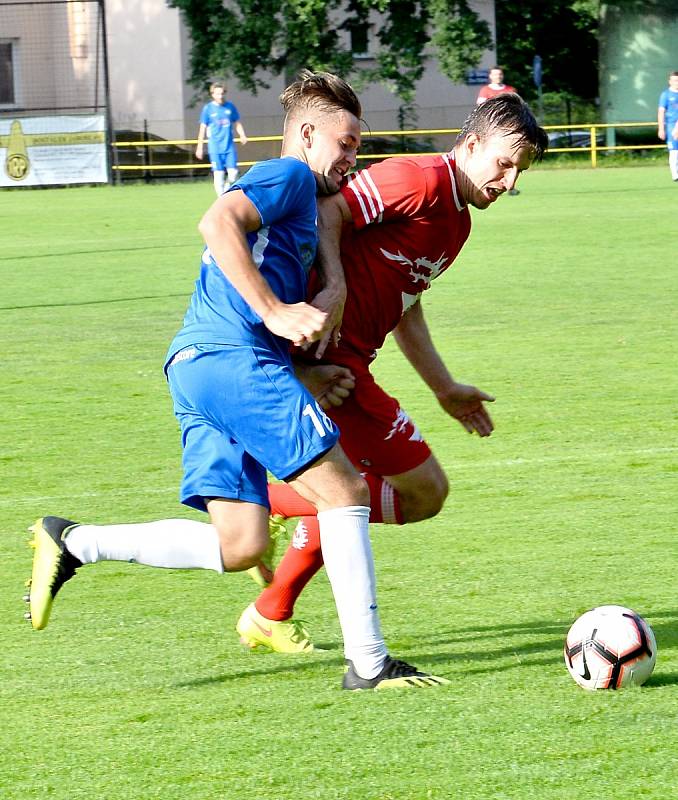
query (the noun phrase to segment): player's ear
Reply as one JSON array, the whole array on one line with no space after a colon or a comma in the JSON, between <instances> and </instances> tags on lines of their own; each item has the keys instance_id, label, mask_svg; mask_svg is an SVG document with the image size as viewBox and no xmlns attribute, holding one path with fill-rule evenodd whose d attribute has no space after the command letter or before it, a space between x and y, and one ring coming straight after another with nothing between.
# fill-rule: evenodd
<instances>
[{"instance_id":1,"label":"player's ear","mask_svg":"<svg viewBox=\"0 0 678 800\"><path fill-rule=\"evenodd\" d=\"M466 137L464 141L464 145L467 151L468 155L472 155L478 148L481 142L480 138L476 133L470 132Z\"/></svg>"},{"instance_id":2,"label":"player's ear","mask_svg":"<svg viewBox=\"0 0 678 800\"><path fill-rule=\"evenodd\" d=\"M312 123L308 122L304 122L301 127L300 133L301 133L302 140L305 146L309 148L313 145L313 135L315 127Z\"/></svg>"}]
</instances>

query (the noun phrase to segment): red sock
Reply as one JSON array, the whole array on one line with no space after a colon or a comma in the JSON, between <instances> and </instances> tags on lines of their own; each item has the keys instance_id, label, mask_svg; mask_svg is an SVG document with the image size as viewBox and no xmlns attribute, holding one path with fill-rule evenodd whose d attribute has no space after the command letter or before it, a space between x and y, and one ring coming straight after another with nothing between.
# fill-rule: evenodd
<instances>
[{"instance_id":1,"label":"red sock","mask_svg":"<svg viewBox=\"0 0 678 800\"><path fill-rule=\"evenodd\" d=\"M399 496L392 486L382 478L371 474L362 475L369 486L371 507L370 522L393 524L403 524ZM304 499L285 483L269 484L268 489L271 514L287 518L316 515L316 509L312 504Z\"/></svg>"},{"instance_id":2,"label":"red sock","mask_svg":"<svg viewBox=\"0 0 678 800\"><path fill-rule=\"evenodd\" d=\"M316 516L306 516L299 520L290 545L275 571L273 582L260 594L255 603L257 610L267 619L279 621L292 618L295 602L307 584L323 565L318 521Z\"/></svg>"},{"instance_id":3,"label":"red sock","mask_svg":"<svg viewBox=\"0 0 678 800\"><path fill-rule=\"evenodd\" d=\"M373 523L403 524L403 518L400 505L400 499L398 493L387 481L380 477L369 473L364 473L363 477L369 486L371 511L369 521Z\"/></svg>"},{"instance_id":4,"label":"red sock","mask_svg":"<svg viewBox=\"0 0 678 800\"><path fill-rule=\"evenodd\" d=\"M315 515L317 510L312 504L305 500L298 494L291 487L284 483L268 484L269 501L271 506L271 515L278 515L287 518Z\"/></svg>"},{"instance_id":5,"label":"red sock","mask_svg":"<svg viewBox=\"0 0 678 800\"><path fill-rule=\"evenodd\" d=\"M307 584L323 565L319 528L315 508L285 484L270 484L269 497L271 504L271 513L287 517L304 515L297 525L290 545L275 571L273 581L260 595L255 602L256 609L267 619L282 621L292 618L296 601ZM398 494L386 481L376 476L368 474L364 476L370 489L371 503L370 521L403 524ZM303 511L304 506L310 508L312 512Z\"/></svg>"}]
</instances>

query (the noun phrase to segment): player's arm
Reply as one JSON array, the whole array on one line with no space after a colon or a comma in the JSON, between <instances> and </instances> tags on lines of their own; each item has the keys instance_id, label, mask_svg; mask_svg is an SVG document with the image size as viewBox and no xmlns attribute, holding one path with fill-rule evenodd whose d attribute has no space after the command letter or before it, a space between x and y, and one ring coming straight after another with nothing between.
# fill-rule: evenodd
<instances>
[{"instance_id":1,"label":"player's arm","mask_svg":"<svg viewBox=\"0 0 678 800\"><path fill-rule=\"evenodd\" d=\"M207 133L207 127L204 123L200 123L198 133L196 149L195 154L198 159L202 160L203 157L204 145Z\"/></svg>"},{"instance_id":2,"label":"player's arm","mask_svg":"<svg viewBox=\"0 0 678 800\"><path fill-rule=\"evenodd\" d=\"M658 115L657 119L658 125L658 138L665 142L667 135L665 128L665 118L666 110L661 104L658 108Z\"/></svg>"},{"instance_id":3,"label":"player's arm","mask_svg":"<svg viewBox=\"0 0 678 800\"><path fill-rule=\"evenodd\" d=\"M297 377L311 393L325 411L341 405L355 387L355 378L350 369L338 365L326 364L309 364L293 357L295 373Z\"/></svg>"},{"instance_id":4,"label":"player's arm","mask_svg":"<svg viewBox=\"0 0 678 800\"><path fill-rule=\"evenodd\" d=\"M352 223L352 216L348 205L341 192L318 199L318 229L319 241L315 268L318 272L323 288L311 301L314 306L328 313L330 327L318 344L315 357L321 358L330 341L338 344L347 289L340 254L341 233L345 225Z\"/></svg>"},{"instance_id":5,"label":"player's arm","mask_svg":"<svg viewBox=\"0 0 678 800\"><path fill-rule=\"evenodd\" d=\"M457 383L448 370L433 343L419 300L403 316L399 324L394 330L394 336L400 349L433 393L444 410L451 416L458 420L469 433L477 432L482 437L489 436L494 427L490 416L483 403L495 401L493 397L473 386Z\"/></svg>"},{"instance_id":6,"label":"player's arm","mask_svg":"<svg viewBox=\"0 0 678 800\"><path fill-rule=\"evenodd\" d=\"M243 145L247 144L248 140L244 127L240 121L236 121L235 125L235 129L238 135L241 144Z\"/></svg>"},{"instance_id":7,"label":"player's arm","mask_svg":"<svg viewBox=\"0 0 678 800\"><path fill-rule=\"evenodd\" d=\"M261 228L261 220L258 210L242 191L231 191L219 197L207 211L199 224L199 230L216 263L241 296L260 317L270 331L291 341L298 346L317 340L324 333L327 315L322 311L305 303L285 304L275 294L254 263L247 241L247 234Z\"/></svg>"}]
</instances>

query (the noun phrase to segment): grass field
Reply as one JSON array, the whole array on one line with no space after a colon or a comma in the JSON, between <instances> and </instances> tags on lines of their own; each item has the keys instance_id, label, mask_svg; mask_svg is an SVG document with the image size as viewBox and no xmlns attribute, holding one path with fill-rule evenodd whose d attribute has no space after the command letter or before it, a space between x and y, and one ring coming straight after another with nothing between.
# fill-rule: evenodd
<instances>
[{"instance_id":1,"label":"grass field","mask_svg":"<svg viewBox=\"0 0 678 800\"><path fill-rule=\"evenodd\" d=\"M193 514L177 504L181 446L161 368L165 349L182 318L197 270L200 246L196 223L213 196L210 183L0 193L0 262L2 273L2 518L0 799L100 800L391 800L616 798L678 797L678 615L676 537L676 258L672 240L678 197L665 166L632 169L535 171L521 179L522 194L474 216L474 230L455 267L435 284L424 305L437 343L456 377L495 393L495 433L488 441L469 436L448 420L389 343L374 370L421 426L450 476L452 492L445 510L434 520L410 526L372 528L383 626L393 654L452 679L452 686L424 691L342 693L342 655L338 625L324 573L304 593L298 611L325 652L307 658L243 653L232 627L256 590L246 576L158 570L113 562L83 568L59 596L48 629L37 634L23 619L23 581L31 572L26 527L49 512L92 522L141 521ZM660 653L654 675L644 688L586 694L568 676L560 653L566 631L579 612L604 603L628 604L646 617L655 630Z\"/></svg>"}]
</instances>

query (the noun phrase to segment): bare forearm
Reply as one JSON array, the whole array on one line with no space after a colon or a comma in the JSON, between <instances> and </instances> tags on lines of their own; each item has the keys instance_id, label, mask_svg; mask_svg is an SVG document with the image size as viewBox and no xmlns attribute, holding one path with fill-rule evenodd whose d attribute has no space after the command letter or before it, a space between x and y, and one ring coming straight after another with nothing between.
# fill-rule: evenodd
<instances>
[{"instance_id":1,"label":"bare forearm","mask_svg":"<svg viewBox=\"0 0 678 800\"><path fill-rule=\"evenodd\" d=\"M323 198L318 204L318 232L319 238L316 267L321 277L323 286L327 288L335 289L345 294L346 288L344 272L340 256L340 239L345 219L345 215L341 202L337 197Z\"/></svg>"},{"instance_id":2,"label":"bare forearm","mask_svg":"<svg viewBox=\"0 0 678 800\"><path fill-rule=\"evenodd\" d=\"M438 399L444 398L455 383L454 379L434 345L419 302L404 315L400 323L394 331L394 337L399 347L407 359Z\"/></svg>"}]
</instances>

